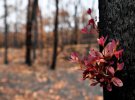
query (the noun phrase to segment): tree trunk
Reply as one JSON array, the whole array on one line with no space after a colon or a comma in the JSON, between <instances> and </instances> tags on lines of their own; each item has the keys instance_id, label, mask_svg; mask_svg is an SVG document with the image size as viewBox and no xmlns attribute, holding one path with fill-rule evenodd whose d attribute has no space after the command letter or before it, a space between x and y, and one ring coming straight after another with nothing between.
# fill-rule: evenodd
<instances>
[{"instance_id":1,"label":"tree trunk","mask_svg":"<svg viewBox=\"0 0 135 100\"><path fill-rule=\"evenodd\" d=\"M38 0L34 0L34 2L32 6L31 4L31 0L29 0L28 6L27 19L27 26L26 39L26 64L28 64L30 66L32 64L31 59L31 55L32 41L32 32L31 34L32 30L32 27L34 19L35 19L37 6L38 2Z\"/></svg>"},{"instance_id":2,"label":"tree trunk","mask_svg":"<svg viewBox=\"0 0 135 100\"><path fill-rule=\"evenodd\" d=\"M120 41L120 48L124 48L123 59L124 63L125 61L125 66L124 71L118 74L118 77L123 80L124 86L121 88L113 87L112 92L108 92L105 88L104 91L104 100L135 100L135 85L134 87L135 81L135 61L134 63L135 57L135 18L135 1L133 0L99 0L99 16L100 14L99 20L100 36L103 35L105 36L108 35L110 40L112 39L116 39Z\"/></svg>"},{"instance_id":3,"label":"tree trunk","mask_svg":"<svg viewBox=\"0 0 135 100\"><path fill-rule=\"evenodd\" d=\"M55 21L54 26L55 24L54 33L54 41L53 54L52 62L51 69L54 70L56 66L57 54L58 38L58 13L59 9L58 4L59 4L59 0L56 0L56 10Z\"/></svg>"},{"instance_id":4,"label":"tree trunk","mask_svg":"<svg viewBox=\"0 0 135 100\"><path fill-rule=\"evenodd\" d=\"M43 56L43 50L44 46L43 43L44 45L43 40L44 42L43 36L44 38L43 33L43 28L44 24L43 26L43 20L41 10L38 5L39 20L41 21L39 21L40 25L39 23L40 27L39 25L40 34L39 41L40 55L41 59Z\"/></svg>"},{"instance_id":5,"label":"tree trunk","mask_svg":"<svg viewBox=\"0 0 135 100\"><path fill-rule=\"evenodd\" d=\"M80 4L80 0L78 0L78 2L79 3L75 4L75 8L74 19L74 25L75 23L73 34L73 44L77 44L78 42L78 30L79 26L78 28L79 20L77 16L78 6Z\"/></svg>"},{"instance_id":6,"label":"tree trunk","mask_svg":"<svg viewBox=\"0 0 135 100\"><path fill-rule=\"evenodd\" d=\"M16 1L15 9L16 15L16 21L15 26L14 39L14 47L18 47L17 35L18 31L18 26L17 28L18 22L18 18L17 20L18 16L18 9L17 5L18 7L17 3L18 5L17 0Z\"/></svg>"},{"instance_id":7,"label":"tree trunk","mask_svg":"<svg viewBox=\"0 0 135 100\"><path fill-rule=\"evenodd\" d=\"M33 24L34 28L33 26L34 30L34 36L33 49L33 58L35 61L36 57L36 52L38 41L38 24L37 15L38 5L38 1L37 4L37 8L35 12L36 14L35 13L34 25Z\"/></svg>"},{"instance_id":8,"label":"tree trunk","mask_svg":"<svg viewBox=\"0 0 135 100\"><path fill-rule=\"evenodd\" d=\"M73 44L77 44L78 36L78 24L77 11L78 5L76 3L75 8L74 21L74 26L75 24L74 28L73 35Z\"/></svg>"},{"instance_id":9,"label":"tree trunk","mask_svg":"<svg viewBox=\"0 0 135 100\"><path fill-rule=\"evenodd\" d=\"M5 52L4 63L7 64L8 64L8 58L7 54L8 50L8 37L7 39L8 35L8 31L7 18L7 0L4 0L4 2L5 14L4 18L5 30L4 34L5 34L4 40Z\"/></svg>"},{"instance_id":10,"label":"tree trunk","mask_svg":"<svg viewBox=\"0 0 135 100\"><path fill-rule=\"evenodd\" d=\"M33 49L33 58L35 61L36 57L36 52L38 39L38 26L37 19L35 17L34 26L34 36Z\"/></svg>"}]
</instances>

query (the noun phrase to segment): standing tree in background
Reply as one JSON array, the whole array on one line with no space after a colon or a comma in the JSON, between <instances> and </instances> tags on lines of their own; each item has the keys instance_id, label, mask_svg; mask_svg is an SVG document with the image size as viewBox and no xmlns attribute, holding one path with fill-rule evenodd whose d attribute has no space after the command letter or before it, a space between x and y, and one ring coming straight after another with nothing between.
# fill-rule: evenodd
<instances>
[{"instance_id":1,"label":"standing tree in background","mask_svg":"<svg viewBox=\"0 0 135 100\"><path fill-rule=\"evenodd\" d=\"M18 4L17 1L19 0L16 0L15 10L16 14L16 20L15 27L14 40L14 47L18 47L17 35L18 31L18 26L17 28L18 22L18 18L17 20L18 16L18 6L17 8Z\"/></svg>"},{"instance_id":2,"label":"standing tree in background","mask_svg":"<svg viewBox=\"0 0 135 100\"><path fill-rule=\"evenodd\" d=\"M37 12L39 7L38 6L38 1L37 3L37 8L35 12L36 12L34 20L33 29L34 27L34 34L33 47L33 58L35 61L36 57L36 52L38 39L38 25L37 16Z\"/></svg>"},{"instance_id":3,"label":"standing tree in background","mask_svg":"<svg viewBox=\"0 0 135 100\"><path fill-rule=\"evenodd\" d=\"M43 36L43 28L44 24L43 26L43 20L41 10L38 5L38 10L39 18L40 22L39 20L40 25L40 29L39 27L40 33L40 38L39 42L40 46L40 56L43 57L43 46L44 48L43 41L44 41Z\"/></svg>"},{"instance_id":4,"label":"standing tree in background","mask_svg":"<svg viewBox=\"0 0 135 100\"><path fill-rule=\"evenodd\" d=\"M7 55L8 51L8 31L7 18L7 0L4 0L4 4L5 12L4 20L5 28L5 34L4 32L5 36L4 41L5 50L5 54L4 63L7 64L8 64L8 53Z\"/></svg>"},{"instance_id":5,"label":"standing tree in background","mask_svg":"<svg viewBox=\"0 0 135 100\"><path fill-rule=\"evenodd\" d=\"M125 65L124 71L120 73L116 73L118 77L120 77L122 80L124 84L125 85L121 88L113 87L112 92L108 92L105 88L104 91L104 100L135 100L135 85L134 87L135 81L135 61L134 63L135 57L135 1L133 0L99 0L99 16L100 14L99 21L100 35L104 35L104 36L108 35L109 39L116 39L120 41L120 48L124 48L123 58L122 60L124 61Z\"/></svg>"},{"instance_id":6,"label":"standing tree in background","mask_svg":"<svg viewBox=\"0 0 135 100\"><path fill-rule=\"evenodd\" d=\"M60 43L60 47L62 52L63 50L65 45L69 43L69 39L67 38L69 38L68 33L69 35L68 31L69 33L69 28L70 28L72 27L69 26L70 27L68 28L64 26L68 26L70 24L68 23L69 21L69 14L66 10L65 11L63 7L59 12L59 20L60 18L59 22L61 25L59 32L61 33L59 33L60 35L60 39L59 37Z\"/></svg>"},{"instance_id":7,"label":"standing tree in background","mask_svg":"<svg viewBox=\"0 0 135 100\"><path fill-rule=\"evenodd\" d=\"M58 38L58 15L59 9L58 4L59 6L59 0L55 0L56 2L56 12L55 16L54 29L54 41L53 54L52 62L51 69L54 70L56 66L57 54Z\"/></svg>"},{"instance_id":8,"label":"standing tree in background","mask_svg":"<svg viewBox=\"0 0 135 100\"><path fill-rule=\"evenodd\" d=\"M32 44L31 35L32 23L31 19L32 7L32 1L30 0L28 0L28 4L27 13L27 21L26 34L26 64L31 65L31 48Z\"/></svg>"},{"instance_id":9,"label":"standing tree in background","mask_svg":"<svg viewBox=\"0 0 135 100\"><path fill-rule=\"evenodd\" d=\"M37 19L35 19L34 24L34 34L33 47L33 59L36 59L36 52L38 39L38 26Z\"/></svg>"},{"instance_id":10,"label":"standing tree in background","mask_svg":"<svg viewBox=\"0 0 135 100\"><path fill-rule=\"evenodd\" d=\"M33 0L29 0L28 5L27 20L26 35L26 64L31 65L32 64L31 59L31 55L32 41L32 27L34 19L35 19L37 6L38 2L38 0L34 0L33 4L31 1Z\"/></svg>"},{"instance_id":11,"label":"standing tree in background","mask_svg":"<svg viewBox=\"0 0 135 100\"><path fill-rule=\"evenodd\" d=\"M77 16L78 6L80 4L80 0L77 1L79 2L75 4L75 8L74 19L74 24L73 37L73 44L77 44L78 42L78 27L79 29L78 24L79 20Z\"/></svg>"}]
</instances>

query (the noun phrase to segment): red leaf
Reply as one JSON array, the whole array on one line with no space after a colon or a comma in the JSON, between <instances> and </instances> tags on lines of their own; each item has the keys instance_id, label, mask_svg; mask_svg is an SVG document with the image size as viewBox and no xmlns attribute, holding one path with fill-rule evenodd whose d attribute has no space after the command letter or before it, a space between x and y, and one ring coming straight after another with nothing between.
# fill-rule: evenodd
<instances>
[{"instance_id":1,"label":"red leaf","mask_svg":"<svg viewBox=\"0 0 135 100\"><path fill-rule=\"evenodd\" d=\"M114 52L116 51L117 43L115 40L112 40L112 41L108 43L102 52L103 53L105 57L109 57L109 58L113 56Z\"/></svg>"},{"instance_id":2,"label":"red leaf","mask_svg":"<svg viewBox=\"0 0 135 100\"><path fill-rule=\"evenodd\" d=\"M105 41L106 43L107 37L105 38L104 39L103 35L101 38L97 39L99 45L104 46Z\"/></svg>"},{"instance_id":3,"label":"red leaf","mask_svg":"<svg viewBox=\"0 0 135 100\"><path fill-rule=\"evenodd\" d=\"M79 61L78 54L74 52L74 53L71 54L71 62L78 62Z\"/></svg>"},{"instance_id":4,"label":"red leaf","mask_svg":"<svg viewBox=\"0 0 135 100\"><path fill-rule=\"evenodd\" d=\"M107 86L107 90L110 91L112 91L112 87L111 84L108 84Z\"/></svg>"},{"instance_id":5,"label":"red leaf","mask_svg":"<svg viewBox=\"0 0 135 100\"><path fill-rule=\"evenodd\" d=\"M103 63L108 62L104 59L101 59L97 60L97 63Z\"/></svg>"},{"instance_id":6,"label":"red leaf","mask_svg":"<svg viewBox=\"0 0 135 100\"><path fill-rule=\"evenodd\" d=\"M104 58L103 57L103 55L98 51L93 50L95 49L91 49L89 53L91 54L88 55L88 59L91 64L97 63L95 62L98 61L99 63L100 59ZM100 60L102 61L104 60Z\"/></svg>"},{"instance_id":7,"label":"red leaf","mask_svg":"<svg viewBox=\"0 0 135 100\"><path fill-rule=\"evenodd\" d=\"M88 25L92 24L94 27L95 23L94 19L90 19Z\"/></svg>"},{"instance_id":8,"label":"red leaf","mask_svg":"<svg viewBox=\"0 0 135 100\"><path fill-rule=\"evenodd\" d=\"M117 77L113 77L111 81L112 81L114 85L118 87L122 87L123 86L123 82L118 78Z\"/></svg>"},{"instance_id":9,"label":"red leaf","mask_svg":"<svg viewBox=\"0 0 135 100\"><path fill-rule=\"evenodd\" d=\"M109 72L110 73L114 76L115 71L113 67L108 67L107 69Z\"/></svg>"},{"instance_id":10,"label":"red leaf","mask_svg":"<svg viewBox=\"0 0 135 100\"><path fill-rule=\"evenodd\" d=\"M91 49L90 52L89 52L92 57L96 57L101 58L103 57L102 53L100 53L100 52L93 49Z\"/></svg>"},{"instance_id":11,"label":"red leaf","mask_svg":"<svg viewBox=\"0 0 135 100\"><path fill-rule=\"evenodd\" d=\"M88 14L91 14L92 10L89 8L87 11Z\"/></svg>"},{"instance_id":12,"label":"red leaf","mask_svg":"<svg viewBox=\"0 0 135 100\"><path fill-rule=\"evenodd\" d=\"M87 26L82 29L81 32L84 33L93 34L97 34L98 32L96 25L94 21L94 19L90 19Z\"/></svg>"},{"instance_id":13,"label":"red leaf","mask_svg":"<svg viewBox=\"0 0 135 100\"><path fill-rule=\"evenodd\" d=\"M117 51L116 50L114 54L117 59L118 59L122 56L123 50L124 49Z\"/></svg>"},{"instance_id":14,"label":"red leaf","mask_svg":"<svg viewBox=\"0 0 135 100\"><path fill-rule=\"evenodd\" d=\"M98 81L103 82L104 82L104 78L102 78Z\"/></svg>"},{"instance_id":15,"label":"red leaf","mask_svg":"<svg viewBox=\"0 0 135 100\"><path fill-rule=\"evenodd\" d=\"M124 66L124 62L122 63L117 63L117 70L122 70Z\"/></svg>"},{"instance_id":16,"label":"red leaf","mask_svg":"<svg viewBox=\"0 0 135 100\"><path fill-rule=\"evenodd\" d=\"M87 28L85 27L80 31L83 33L87 33Z\"/></svg>"}]
</instances>

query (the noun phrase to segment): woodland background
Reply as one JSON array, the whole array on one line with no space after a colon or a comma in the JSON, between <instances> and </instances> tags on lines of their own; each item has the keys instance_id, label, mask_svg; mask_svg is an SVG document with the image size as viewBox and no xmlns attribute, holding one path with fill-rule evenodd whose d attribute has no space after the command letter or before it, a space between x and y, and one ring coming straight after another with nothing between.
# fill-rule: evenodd
<instances>
[{"instance_id":1,"label":"woodland background","mask_svg":"<svg viewBox=\"0 0 135 100\"><path fill-rule=\"evenodd\" d=\"M89 18L87 14L87 10L90 6L94 10L98 20L98 0L87 0L83 2L82 0L46 0L47 1L41 0L0 0L0 54L0 100L103 100L102 94L102 90L99 86L95 87L89 87L89 81L82 82L81 78L82 78L81 74L82 72L77 69L80 67L74 64L69 61L70 54L75 51L81 54L87 54L89 49L92 48L98 49L98 44L96 44L96 40L99 35L91 34L81 34L80 30L87 24Z\"/></svg>"}]
</instances>

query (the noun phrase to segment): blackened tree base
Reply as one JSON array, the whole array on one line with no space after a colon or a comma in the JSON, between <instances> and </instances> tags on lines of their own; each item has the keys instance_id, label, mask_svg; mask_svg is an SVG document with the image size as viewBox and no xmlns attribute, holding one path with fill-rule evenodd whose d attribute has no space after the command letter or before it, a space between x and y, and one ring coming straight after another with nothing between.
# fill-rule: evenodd
<instances>
[{"instance_id":1,"label":"blackened tree base","mask_svg":"<svg viewBox=\"0 0 135 100\"><path fill-rule=\"evenodd\" d=\"M120 49L124 48L123 59L120 59L125 62L124 70L120 73L118 71L117 76L123 81L124 85L122 88L113 87L113 88L112 92L108 92L105 88L104 91L104 100L135 100L135 0L99 0L99 16L100 14L99 21L100 19L99 23L100 35L104 35L104 36L108 35L109 39L109 40L114 39L116 39L120 41Z\"/></svg>"}]
</instances>

